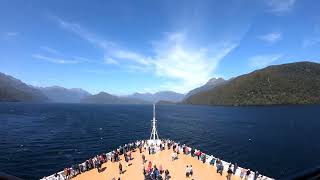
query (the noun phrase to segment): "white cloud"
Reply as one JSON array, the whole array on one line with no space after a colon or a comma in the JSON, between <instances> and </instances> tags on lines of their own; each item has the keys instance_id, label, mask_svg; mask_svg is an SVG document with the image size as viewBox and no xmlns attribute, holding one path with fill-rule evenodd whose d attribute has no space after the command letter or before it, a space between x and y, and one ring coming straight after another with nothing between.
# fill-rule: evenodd
<instances>
[{"instance_id":1,"label":"white cloud","mask_svg":"<svg viewBox=\"0 0 320 180\"><path fill-rule=\"evenodd\" d=\"M14 37L19 35L19 33L17 32L7 32L4 34L8 37Z\"/></svg>"},{"instance_id":2,"label":"white cloud","mask_svg":"<svg viewBox=\"0 0 320 180\"><path fill-rule=\"evenodd\" d=\"M145 66L133 65L130 65L126 66L126 68L128 72L137 73L142 73L149 72L151 71L153 67L149 66Z\"/></svg>"},{"instance_id":3,"label":"white cloud","mask_svg":"<svg viewBox=\"0 0 320 180\"><path fill-rule=\"evenodd\" d=\"M97 74L102 75L108 75L109 74L110 76L110 72L107 71L103 69L87 69L82 72L84 72Z\"/></svg>"},{"instance_id":4,"label":"white cloud","mask_svg":"<svg viewBox=\"0 0 320 180\"><path fill-rule=\"evenodd\" d=\"M158 76L165 79L168 82L162 84L160 88L164 88L184 93L205 83L209 79L211 78L213 73L221 59L224 57L238 45L235 43L216 43L215 45L202 47L188 46L188 44L194 44L187 41L187 35L184 33L166 33L165 38L157 41L153 41L151 48L153 50L153 54L146 55L120 47L116 43L102 39L87 30L78 24L74 23L70 23L57 18L59 24L63 28L76 34L90 43L104 51L104 63L111 64L120 64L130 72L147 72L154 73Z\"/></svg>"},{"instance_id":5,"label":"white cloud","mask_svg":"<svg viewBox=\"0 0 320 180\"><path fill-rule=\"evenodd\" d=\"M76 23L73 23L65 21L57 17L54 17L54 18L58 23L61 27L67 30L76 34L85 40L88 41L93 44L97 45L102 48L108 48L112 46L113 45L112 43L101 39L94 34L90 32L85 29L80 25Z\"/></svg>"},{"instance_id":6,"label":"white cloud","mask_svg":"<svg viewBox=\"0 0 320 180\"><path fill-rule=\"evenodd\" d=\"M127 60L144 65L149 65L148 58L145 57L135 52L134 52L117 47L115 43L110 41L106 41L105 39L100 38L96 35L90 32L77 23L73 23L65 21L59 18L55 18L58 22L61 27L67 30L76 34L83 39L96 46L100 48L104 51L104 55L105 57L114 59L112 60L114 61L108 61L113 63L108 64L114 64L119 63L115 61L119 59L122 60ZM105 63L108 63L106 58L105 59Z\"/></svg>"},{"instance_id":7,"label":"white cloud","mask_svg":"<svg viewBox=\"0 0 320 180\"><path fill-rule=\"evenodd\" d=\"M106 64L111 64L118 65L119 63L114 59L109 57L105 57L104 62Z\"/></svg>"},{"instance_id":8,"label":"white cloud","mask_svg":"<svg viewBox=\"0 0 320 180\"><path fill-rule=\"evenodd\" d=\"M39 54L33 54L32 57L38 59L47 61L52 63L61 64L75 64L79 62L75 60L68 60L59 58L51 57Z\"/></svg>"},{"instance_id":9,"label":"white cloud","mask_svg":"<svg viewBox=\"0 0 320 180\"><path fill-rule=\"evenodd\" d=\"M86 58L78 56L68 57L67 58L64 54L57 50L48 46L41 46L40 49L42 50L41 53L36 53L31 56L34 58L44 60L48 62L59 64L69 64L86 63L84 62L91 63L96 63Z\"/></svg>"},{"instance_id":10,"label":"white cloud","mask_svg":"<svg viewBox=\"0 0 320 180\"><path fill-rule=\"evenodd\" d=\"M73 56L72 59L80 63L80 62L83 63L94 63L92 64L96 63L98 63L85 57L75 56Z\"/></svg>"},{"instance_id":11,"label":"white cloud","mask_svg":"<svg viewBox=\"0 0 320 180\"><path fill-rule=\"evenodd\" d=\"M284 56L281 54L267 54L265 55L260 55L254 56L249 59L249 66L252 68L261 68L265 67L269 65L280 58Z\"/></svg>"},{"instance_id":12,"label":"white cloud","mask_svg":"<svg viewBox=\"0 0 320 180\"><path fill-rule=\"evenodd\" d=\"M188 45L186 34L180 33L174 33L168 35L164 40L160 41L154 43L153 48L155 52L155 56L153 57L153 61L155 65L155 70L157 75L162 77L169 78L168 82L161 86L166 87L178 92L185 92L201 85L208 81L211 77L213 73L221 59L229 53L238 44L232 43L228 43L218 44L211 48L193 48L187 47L187 43Z\"/></svg>"},{"instance_id":13,"label":"white cloud","mask_svg":"<svg viewBox=\"0 0 320 180\"><path fill-rule=\"evenodd\" d=\"M61 55L61 53L57 50L47 46L42 46L39 48L51 54L57 55Z\"/></svg>"},{"instance_id":14,"label":"white cloud","mask_svg":"<svg viewBox=\"0 0 320 180\"><path fill-rule=\"evenodd\" d=\"M113 48L112 50L108 51L109 54L114 57L118 59L130 60L141 65L150 65L150 58L148 58L142 55L135 52L130 51L121 49Z\"/></svg>"},{"instance_id":15,"label":"white cloud","mask_svg":"<svg viewBox=\"0 0 320 180\"><path fill-rule=\"evenodd\" d=\"M17 32L0 32L0 38L7 39L5 40L10 40L15 38L20 34Z\"/></svg>"},{"instance_id":16,"label":"white cloud","mask_svg":"<svg viewBox=\"0 0 320 180\"><path fill-rule=\"evenodd\" d=\"M266 34L258 37L259 39L264 41L268 43L272 43L271 44L276 42L280 40L281 40L282 36L281 33L277 32L271 32L273 33Z\"/></svg>"},{"instance_id":17,"label":"white cloud","mask_svg":"<svg viewBox=\"0 0 320 180\"><path fill-rule=\"evenodd\" d=\"M293 8L296 1L297 0L266 0L267 3L270 8L271 8L270 11L275 13L278 14L286 13L288 12Z\"/></svg>"}]
</instances>

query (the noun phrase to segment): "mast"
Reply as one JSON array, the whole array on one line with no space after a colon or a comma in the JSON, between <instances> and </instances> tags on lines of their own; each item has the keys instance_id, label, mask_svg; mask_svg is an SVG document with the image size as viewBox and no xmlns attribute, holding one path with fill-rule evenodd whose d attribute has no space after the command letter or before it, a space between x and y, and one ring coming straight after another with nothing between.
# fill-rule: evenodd
<instances>
[{"instance_id":1,"label":"mast","mask_svg":"<svg viewBox=\"0 0 320 180\"><path fill-rule=\"evenodd\" d=\"M157 121L155 117L155 104L153 104L153 114L152 125L152 129L151 133L150 140L153 140L154 141L159 139L156 126L156 121Z\"/></svg>"}]
</instances>

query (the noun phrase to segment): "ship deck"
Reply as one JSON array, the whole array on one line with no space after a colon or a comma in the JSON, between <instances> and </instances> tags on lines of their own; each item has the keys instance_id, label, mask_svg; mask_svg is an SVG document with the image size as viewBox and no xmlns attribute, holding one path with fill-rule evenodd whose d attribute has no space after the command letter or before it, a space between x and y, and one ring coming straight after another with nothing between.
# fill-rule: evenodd
<instances>
[{"instance_id":1,"label":"ship deck","mask_svg":"<svg viewBox=\"0 0 320 180\"><path fill-rule=\"evenodd\" d=\"M151 166L156 165L158 168L161 163L163 170L168 169L170 173L171 180L192 179L197 180L205 180L210 179L221 180L225 180L227 175L224 170L223 175L216 173L216 167L208 164L209 163L203 163L195 157L192 157L188 155L179 154L177 160L172 161L171 157L172 149L168 150L167 147L165 150L149 155L148 152L144 151L140 154L139 150L132 153L133 160L129 161L129 163L133 163L130 166L126 167L126 163L122 154L120 161L123 167L123 171L125 171L123 174L119 174L119 170L118 168L119 162L113 162L109 161L103 164L100 173L95 169L80 174L72 179L79 180L112 180L113 178L117 179L120 177L121 180L142 179L140 180L144 180L143 169L147 167L149 161L153 162ZM185 174L186 166L191 164L193 168L193 177L186 178ZM147 163L143 164L141 155L144 154L146 158ZM240 180L240 177L234 174L231 179L234 180ZM162 175L164 180L164 172Z\"/></svg>"}]
</instances>

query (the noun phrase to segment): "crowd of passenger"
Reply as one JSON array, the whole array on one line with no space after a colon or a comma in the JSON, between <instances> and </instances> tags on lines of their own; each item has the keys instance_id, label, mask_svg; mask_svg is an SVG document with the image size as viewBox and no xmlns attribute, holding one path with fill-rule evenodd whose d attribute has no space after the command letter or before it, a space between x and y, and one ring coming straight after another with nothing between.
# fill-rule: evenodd
<instances>
[{"instance_id":1,"label":"crowd of passenger","mask_svg":"<svg viewBox=\"0 0 320 180\"><path fill-rule=\"evenodd\" d=\"M237 164L238 163L231 164L233 163L227 163L217 158L212 157L197 149L192 148L183 144L177 143L173 141L169 140L164 140L166 141L162 141L160 145L160 149L164 148L165 146L169 149L172 149L172 155L171 153L172 161L178 159L179 154L182 153L185 155L189 155L196 158L203 163L207 162L211 165L216 167L216 173L218 173L222 176L225 169L224 166L228 167L227 171L226 169L227 177L226 175L227 180L231 180L231 177L236 174L237 170L241 179L245 179L246 180L251 179L255 180L260 179L264 179L268 178L261 175L260 175L258 171L253 172L249 169L240 168ZM188 165L186 168L186 177L192 177L193 173L192 165Z\"/></svg>"},{"instance_id":2,"label":"crowd of passenger","mask_svg":"<svg viewBox=\"0 0 320 180\"><path fill-rule=\"evenodd\" d=\"M120 156L124 154L124 159L126 163L126 166L131 166L130 162L132 158L131 152L139 149L139 152L143 155L141 155L143 163L143 173L145 180L163 180L161 179L169 180L171 176L168 169L163 169L162 165L158 166L154 164L152 167L152 161L149 161L147 167L144 169L144 165L147 161L145 155L141 152L146 151L150 154L153 154L159 151L165 150L166 146L168 150L172 149L172 161L173 161L179 158L179 154L189 155L197 159L203 163L207 162L211 165L216 167L216 173L218 173L222 176L226 165L229 169L226 169L227 177L226 175L227 180L231 180L231 177L237 173L240 177L242 179L246 180L251 179L255 180L265 178L264 176L260 175L258 171L254 172L253 173L250 169L246 169L238 167L237 163L232 164L224 162L220 159L209 156L203 152L197 149L191 148L188 146L169 140L162 140L160 144L156 146L149 146L146 140L141 140L143 141L138 141L121 146L111 152L107 153L103 153L94 157L89 159L82 163L73 165L69 168L65 168L63 172L57 173L52 176L43 179L62 180L68 180L80 174L93 169L97 169L99 173L104 171L102 164L109 161L114 162L119 162L119 175L124 173L122 165L120 161ZM191 177L194 175L192 165L187 165L185 173L187 178Z\"/></svg>"},{"instance_id":3,"label":"crowd of passenger","mask_svg":"<svg viewBox=\"0 0 320 180\"><path fill-rule=\"evenodd\" d=\"M169 180L170 176L171 177L168 169L164 170L162 167L162 165L158 165L160 166L158 167L155 165L152 166L152 162L150 160L147 167L148 168L143 168L143 172L144 178L146 180ZM163 177L164 174L164 179Z\"/></svg>"},{"instance_id":4,"label":"crowd of passenger","mask_svg":"<svg viewBox=\"0 0 320 180\"><path fill-rule=\"evenodd\" d=\"M78 164L74 164L70 167L64 168L63 172L55 173L54 175L47 177L42 178L44 179L49 180L68 180L80 174L88 171L96 168L99 173L103 171L102 164L108 162L108 161L115 162L119 162L120 160L120 156L124 154L125 160L127 162L127 166L129 165L128 161L132 159L131 152L132 151L136 149L141 143L145 144L145 141L138 141L136 142L123 145L125 146L120 146L116 149L108 153L103 153L87 160L82 163Z\"/></svg>"}]
</instances>

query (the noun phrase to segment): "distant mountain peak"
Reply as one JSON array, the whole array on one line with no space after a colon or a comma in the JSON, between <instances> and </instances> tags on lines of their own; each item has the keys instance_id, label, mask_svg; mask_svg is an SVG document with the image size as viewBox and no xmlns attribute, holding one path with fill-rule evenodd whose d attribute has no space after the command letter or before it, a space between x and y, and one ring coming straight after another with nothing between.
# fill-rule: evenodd
<instances>
[{"instance_id":1,"label":"distant mountain peak","mask_svg":"<svg viewBox=\"0 0 320 180\"><path fill-rule=\"evenodd\" d=\"M142 100L132 98L128 97L121 97L113 95L110 94L102 91L97 94L89 96L86 97L81 100L82 103L99 104L146 104L149 103Z\"/></svg>"},{"instance_id":2,"label":"distant mountain peak","mask_svg":"<svg viewBox=\"0 0 320 180\"><path fill-rule=\"evenodd\" d=\"M205 84L210 85L218 83L226 81L222 78L220 77L218 78L212 78Z\"/></svg>"},{"instance_id":3,"label":"distant mountain peak","mask_svg":"<svg viewBox=\"0 0 320 180\"><path fill-rule=\"evenodd\" d=\"M110 96L114 96L113 95L103 91L102 91L97 94L96 95Z\"/></svg>"},{"instance_id":4,"label":"distant mountain peak","mask_svg":"<svg viewBox=\"0 0 320 180\"><path fill-rule=\"evenodd\" d=\"M159 101L163 101L178 102L182 100L184 96L184 94L177 93L173 91L158 91L160 92L152 93L134 93L131 95L126 96L131 98L138 99L145 101L147 101L151 103L155 103Z\"/></svg>"},{"instance_id":5,"label":"distant mountain peak","mask_svg":"<svg viewBox=\"0 0 320 180\"><path fill-rule=\"evenodd\" d=\"M198 93L212 89L216 87L225 83L227 81L222 78L214 78L216 77L209 79L207 83L202 86L201 86L190 91L186 94L185 99L197 93Z\"/></svg>"},{"instance_id":6,"label":"distant mountain peak","mask_svg":"<svg viewBox=\"0 0 320 180\"><path fill-rule=\"evenodd\" d=\"M50 100L54 102L71 103L79 103L81 99L92 94L80 88L73 88L69 89L64 87L58 86L54 85L56 86L42 87L38 87L38 89L42 91Z\"/></svg>"}]
</instances>

